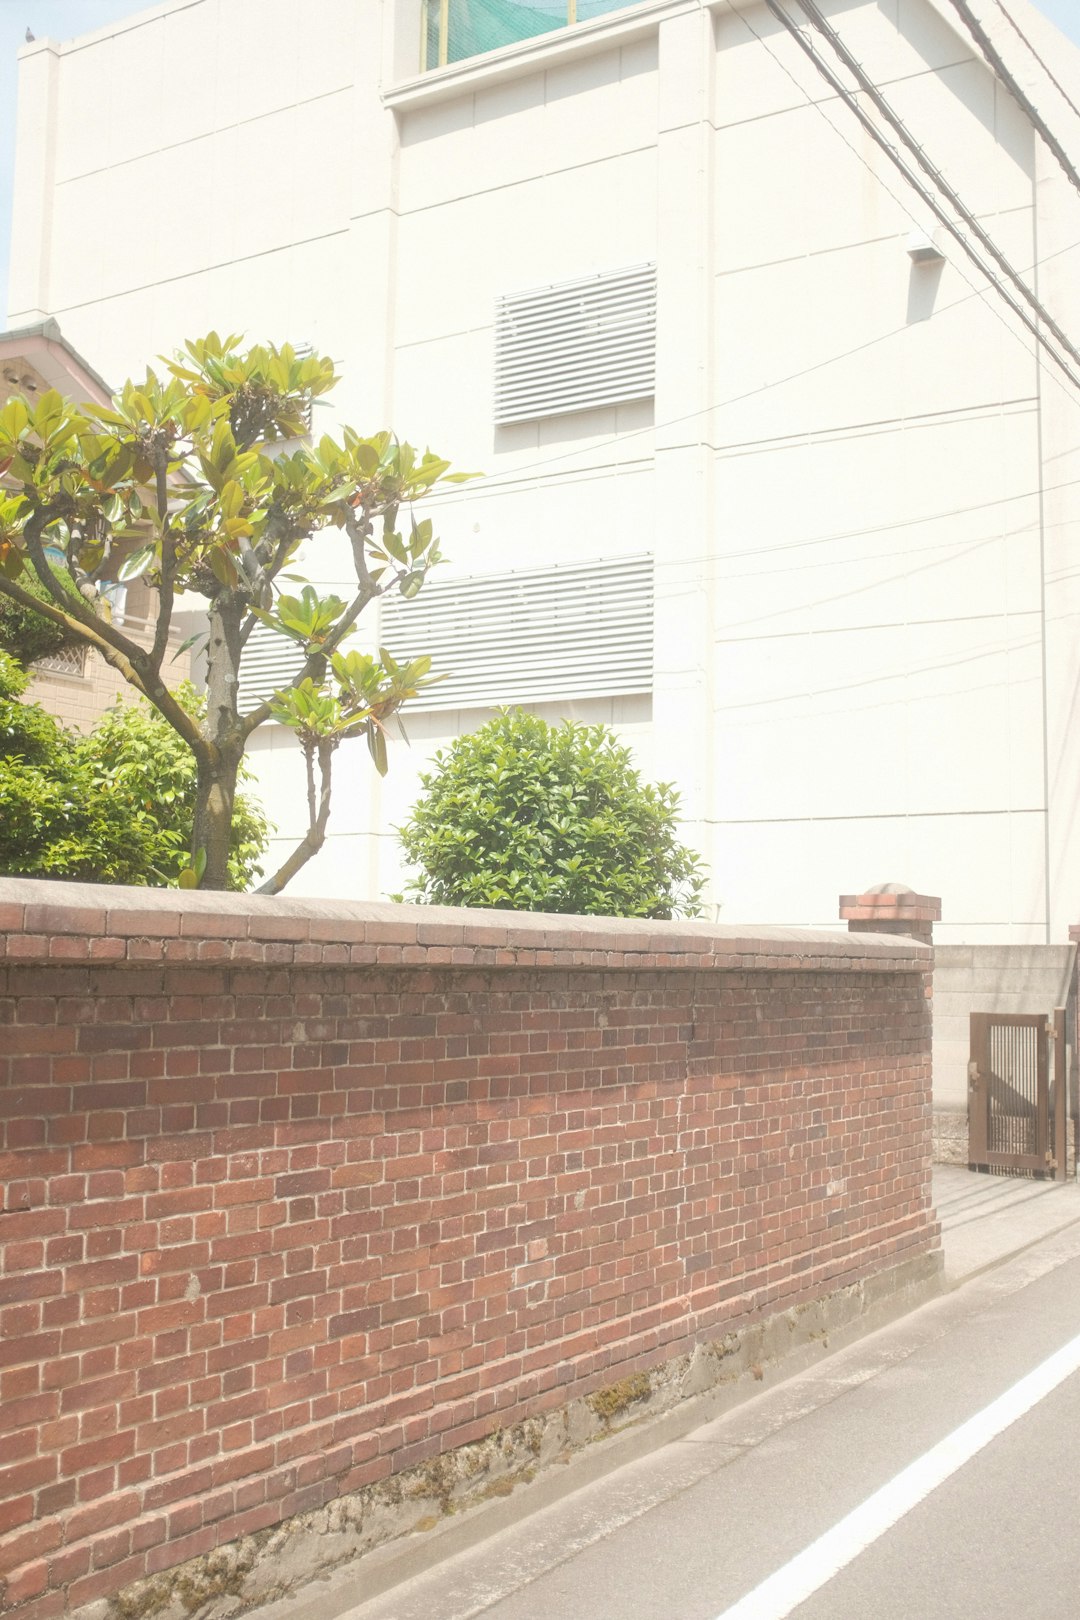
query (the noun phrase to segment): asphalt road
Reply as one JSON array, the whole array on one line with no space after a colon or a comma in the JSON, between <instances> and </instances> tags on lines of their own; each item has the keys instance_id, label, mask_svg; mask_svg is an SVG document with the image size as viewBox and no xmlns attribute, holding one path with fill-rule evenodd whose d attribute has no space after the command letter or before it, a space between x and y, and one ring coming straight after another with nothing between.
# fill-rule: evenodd
<instances>
[{"instance_id":1,"label":"asphalt road","mask_svg":"<svg viewBox=\"0 0 1080 1620\"><path fill-rule=\"evenodd\" d=\"M789 1612L802 1620L995 1620L1075 1620L1080 1611L1080 1373L1072 1372L952 1472L813 1592L800 1600L782 1572L902 1473L986 1409L1001 1413L1003 1397L1033 1370L1080 1335L1080 1229L1074 1227L683 1438L583 1489L380 1597L361 1603L363 1573L352 1575L354 1607L342 1601L342 1588L275 1606L299 1620L345 1613L348 1620L719 1620L779 1620ZM758 1609L746 1598L776 1575Z\"/></svg>"}]
</instances>

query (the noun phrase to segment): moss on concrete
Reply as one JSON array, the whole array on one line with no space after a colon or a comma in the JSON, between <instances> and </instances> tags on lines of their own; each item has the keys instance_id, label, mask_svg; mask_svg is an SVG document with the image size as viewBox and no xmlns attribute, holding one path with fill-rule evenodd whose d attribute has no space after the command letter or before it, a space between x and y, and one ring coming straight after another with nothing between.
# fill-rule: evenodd
<instances>
[{"instance_id":1,"label":"moss on concrete","mask_svg":"<svg viewBox=\"0 0 1080 1620\"><path fill-rule=\"evenodd\" d=\"M227 1620L281 1597L378 1547L417 1532L431 1532L453 1515L510 1494L553 1463L566 1462L573 1453L653 1416L672 1411L684 1401L748 1378L748 1384L773 1372L794 1349L827 1343L826 1334L848 1326L873 1307L895 1295L909 1306L922 1301L936 1286L939 1256L926 1256L895 1267L892 1272L841 1288L824 1300L814 1300L703 1343L651 1369L636 1372L553 1411L496 1430L484 1439L431 1457L402 1472L165 1571L73 1612L68 1620Z\"/></svg>"},{"instance_id":2,"label":"moss on concrete","mask_svg":"<svg viewBox=\"0 0 1080 1620\"><path fill-rule=\"evenodd\" d=\"M645 1400L652 1393L652 1382L648 1373L640 1372L629 1376L587 1397L588 1407L609 1427L612 1420L638 1402Z\"/></svg>"}]
</instances>

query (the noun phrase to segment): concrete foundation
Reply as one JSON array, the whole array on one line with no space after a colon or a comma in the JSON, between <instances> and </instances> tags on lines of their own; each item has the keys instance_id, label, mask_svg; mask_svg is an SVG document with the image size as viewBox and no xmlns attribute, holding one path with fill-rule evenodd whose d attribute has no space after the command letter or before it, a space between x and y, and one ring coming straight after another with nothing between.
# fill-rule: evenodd
<instances>
[{"instance_id":1,"label":"concrete foundation","mask_svg":"<svg viewBox=\"0 0 1080 1620\"><path fill-rule=\"evenodd\" d=\"M360 1559L366 1563L350 1589L352 1603L373 1597L410 1573L406 1567L419 1533L425 1565L434 1557L429 1532L439 1543L437 1556L446 1557L599 1475L655 1449L851 1341L926 1302L942 1289L943 1257L939 1249L749 1325L542 1416L501 1431L265 1530L229 1543L73 1611L71 1620L224 1620L283 1597Z\"/></svg>"}]
</instances>

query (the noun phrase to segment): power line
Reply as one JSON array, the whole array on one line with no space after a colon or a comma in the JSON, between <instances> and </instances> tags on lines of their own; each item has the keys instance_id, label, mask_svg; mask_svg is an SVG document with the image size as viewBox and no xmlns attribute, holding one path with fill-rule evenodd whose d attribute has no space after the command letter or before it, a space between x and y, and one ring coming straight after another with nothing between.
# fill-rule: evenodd
<instances>
[{"instance_id":1,"label":"power line","mask_svg":"<svg viewBox=\"0 0 1080 1620\"><path fill-rule=\"evenodd\" d=\"M1050 68L1040 53L1009 12L1001 0L996 0L998 8L1043 70L1048 78L1074 113L1080 119L1080 110Z\"/></svg>"},{"instance_id":2,"label":"power line","mask_svg":"<svg viewBox=\"0 0 1080 1620\"><path fill-rule=\"evenodd\" d=\"M820 697L825 697L899 680L907 680L913 676L936 673L999 656L1028 650L1040 646L1040 638L1034 637L1021 641L1005 641L980 648L972 652L938 660L918 666L907 665L858 680L808 691L800 687L792 691L738 702L716 704L714 712L722 714L772 707L779 704ZM839 712L851 712L849 707ZM1028 680L1035 680L1040 677L1034 676ZM1010 687L1015 683L1009 678Z\"/></svg>"},{"instance_id":3,"label":"power line","mask_svg":"<svg viewBox=\"0 0 1080 1620\"><path fill-rule=\"evenodd\" d=\"M742 620L722 622L720 641L766 640L760 633L750 636L734 636L730 633L774 620L819 609L906 581L911 578L961 559L999 541L1017 537L1029 531L1030 525L1022 529L987 536L967 544L950 556L921 564L884 577L876 577L861 585L808 602L799 602ZM793 632L771 632L773 636L820 634L821 630L813 626ZM987 615L952 615L949 622L967 622ZM874 561L889 560L885 557L870 559ZM753 576L739 575L740 579Z\"/></svg>"},{"instance_id":4,"label":"power line","mask_svg":"<svg viewBox=\"0 0 1080 1620\"><path fill-rule=\"evenodd\" d=\"M779 0L765 0L766 5L905 178L939 221L1078 390L1080 379L1049 341L1038 322L1045 324L1070 359L1080 365L1080 352L1028 286L918 143L911 137L900 118L822 14L814 0L797 0L802 10L894 133L1036 314L1036 320L1010 294L936 196L930 192L895 147L891 145L857 99L781 5Z\"/></svg>"},{"instance_id":5,"label":"power line","mask_svg":"<svg viewBox=\"0 0 1080 1620\"><path fill-rule=\"evenodd\" d=\"M733 0L727 0L729 7L803 97L805 104L814 108L837 137L841 139L875 182L880 185L914 224L921 227L922 223L898 195L875 171L865 157L832 121L821 104L814 102L792 72L742 12L734 9ZM1021 336L1009 326L1003 314L995 310L996 317L1010 335L1034 361L1039 371L1052 380L1070 402L1074 402L1057 373L1046 366L1039 353L1042 344L1041 335L1036 333L1036 345L1029 349ZM983 298L983 290L975 284L961 266L957 264L956 269L971 289L971 293L947 306L945 310L957 308L971 297ZM811 56L817 66L821 62L816 53L789 18L782 23L788 33L793 33L797 43ZM1037 259L1030 268L1034 270L1080 245L1076 243ZM879 131L871 123L867 127L878 145L896 162L897 156L882 140ZM915 191L929 203L918 177L909 175L901 162L897 163ZM993 274L980 264L975 256L981 274L995 290L1003 292ZM842 85L836 85L837 93L846 104L852 105L861 123L863 119L857 103L851 103ZM896 335L908 329L905 325L882 337ZM962 237L958 237L961 246L968 252L968 245ZM946 221L951 234L955 234L950 222ZM1060 366L1060 359L1054 355L1056 363ZM1024 323L1031 331L1030 322Z\"/></svg>"},{"instance_id":6,"label":"power line","mask_svg":"<svg viewBox=\"0 0 1080 1620\"><path fill-rule=\"evenodd\" d=\"M474 496L491 492L582 455L595 455L612 446L617 446L662 429L681 425L759 396L773 389L801 380L845 359L850 358L909 331L911 324L906 323L782 377L692 411L638 428L626 430L594 444L587 450L573 449L485 476L472 487L470 493ZM844 144L877 184L881 186L914 225L920 226L921 222L828 116L823 107L812 101L794 75L742 13L733 13L801 94L807 106L815 109L832 131ZM1045 343L1043 336L1025 319L1024 324L1037 340L1031 350L999 315L999 319L1014 340L1019 341L1041 371L1066 392L1056 373L1048 369L1038 353L1045 346L1060 367L1061 359ZM961 307L972 299L984 299L984 291L957 267L971 291L941 307L938 313L943 314ZM1035 269L1080 248L1079 240L1037 259L1030 269ZM1004 293L993 274L975 258L980 272L993 288ZM604 470L612 474L618 468L607 465ZM916 177L911 178L916 190L921 190ZM871 124L871 129L881 145L878 133ZM967 250L964 239L960 237L961 244ZM891 152L886 143L884 150Z\"/></svg>"},{"instance_id":7,"label":"power line","mask_svg":"<svg viewBox=\"0 0 1080 1620\"><path fill-rule=\"evenodd\" d=\"M951 508L877 525L840 531L796 541L780 542L769 546L749 547L739 552L705 553L692 559L677 558L676 562L708 560L728 561L745 557L756 557L773 553L791 551L847 539L855 539L961 516L1010 504L1017 501L1036 498L1040 492L1038 488L1012 495L996 497L991 500ZM1080 478L1044 487L1046 493L1072 488L1080 483Z\"/></svg>"},{"instance_id":8,"label":"power line","mask_svg":"<svg viewBox=\"0 0 1080 1620\"><path fill-rule=\"evenodd\" d=\"M695 567L701 564L712 565L706 572L709 578L737 580L776 576L773 567L756 572L728 571L723 565L746 558L756 558L850 540L857 540L987 511L1037 497L1041 492L1036 488L1009 495L878 524L836 531L803 539L718 553L713 551L681 555L668 562L666 567ZM874 554L867 561L888 561L891 557L916 555L966 544L966 538L960 537L924 547L899 547ZM996 531L979 539L978 544L990 544L996 539L1015 538L1038 525L1034 517L1031 523L1016 529ZM1043 493L1050 494L1077 487L1080 483L1078 478L1043 487ZM317 582L324 589L344 588L355 584L355 580L328 578ZM842 566L836 560L801 565L805 569ZM1074 519L1063 519L1056 523L1045 524L1047 528L1067 527ZM789 574L800 568L787 567Z\"/></svg>"},{"instance_id":9,"label":"power line","mask_svg":"<svg viewBox=\"0 0 1080 1620\"><path fill-rule=\"evenodd\" d=\"M1062 146L1030 99L1018 84L990 36L966 0L951 0L952 7L965 24L987 61L1054 156L1073 187L1080 193L1080 176Z\"/></svg>"}]
</instances>

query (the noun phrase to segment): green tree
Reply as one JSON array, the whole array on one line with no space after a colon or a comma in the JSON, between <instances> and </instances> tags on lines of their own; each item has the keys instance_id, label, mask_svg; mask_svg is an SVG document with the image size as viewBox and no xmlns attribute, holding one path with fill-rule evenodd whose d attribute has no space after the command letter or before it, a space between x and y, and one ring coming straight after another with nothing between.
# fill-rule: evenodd
<instances>
[{"instance_id":1,"label":"green tree","mask_svg":"<svg viewBox=\"0 0 1080 1620\"><path fill-rule=\"evenodd\" d=\"M0 596L94 647L159 713L195 757L196 785L188 874L208 888L226 888L239 772L249 737L271 715L292 728L300 741L307 774L309 825L303 839L262 889L277 893L323 844L330 810L332 757L343 739L364 736L378 770L386 771L386 722L430 678L427 658L399 665L383 650L377 658L341 648L365 607L388 589L414 596L440 555L430 520L417 521L414 504L437 484L462 478L431 452L420 454L387 431L365 439L349 429L307 444L306 411L337 382L330 360L211 334L167 362L164 379L149 370L142 385L126 384L110 408L74 405L52 390L33 402L15 396L0 411ZM206 601L207 706L200 718L170 690L162 670L179 593L195 593ZM303 664L289 685L245 714L239 708L241 666L246 644L259 623L301 648ZM349 597L323 596L288 571L302 543L333 527L346 537L356 584ZM144 647L111 622L96 593L99 582L145 576L158 600L153 646ZM51 566L46 547L61 553L76 590L72 595ZM303 586L295 596L282 590L282 580Z\"/></svg>"},{"instance_id":2,"label":"green tree","mask_svg":"<svg viewBox=\"0 0 1080 1620\"><path fill-rule=\"evenodd\" d=\"M189 868L197 784L196 762L188 745L158 713L142 703L120 703L105 713L89 735L75 745L92 769L95 794L117 797L153 819L161 839L154 863L159 879L175 884ZM245 762L241 760L230 831L227 888L239 891L250 889L263 872L262 862L272 828L251 789L254 779ZM190 683L183 683L175 692L178 701L201 725L206 702Z\"/></svg>"},{"instance_id":3,"label":"green tree","mask_svg":"<svg viewBox=\"0 0 1080 1620\"><path fill-rule=\"evenodd\" d=\"M176 881L188 865L197 771L192 753L162 717L141 705L120 705L107 713L90 734L83 736L66 730L38 704L20 701L29 678L11 657L0 651L0 874L150 885ZM228 887L243 890L259 875L269 827L257 803L242 790L237 793L228 864ZM189 685L177 691L177 700L198 720L202 701Z\"/></svg>"},{"instance_id":4,"label":"green tree","mask_svg":"<svg viewBox=\"0 0 1080 1620\"><path fill-rule=\"evenodd\" d=\"M643 784L629 751L604 726L550 725L524 712L510 710L435 755L433 770L421 777L423 791L400 835L405 855L419 871L407 886L407 897L424 903L565 913L662 918L698 915L705 878L699 856L677 840L678 794L667 784Z\"/></svg>"}]
</instances>

